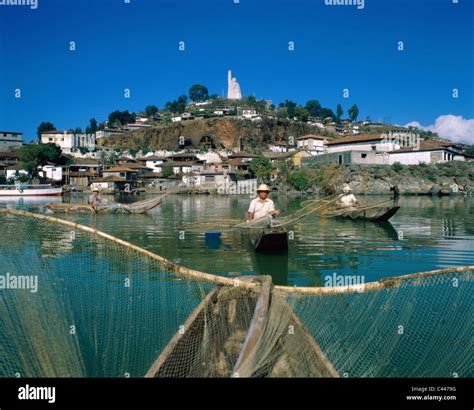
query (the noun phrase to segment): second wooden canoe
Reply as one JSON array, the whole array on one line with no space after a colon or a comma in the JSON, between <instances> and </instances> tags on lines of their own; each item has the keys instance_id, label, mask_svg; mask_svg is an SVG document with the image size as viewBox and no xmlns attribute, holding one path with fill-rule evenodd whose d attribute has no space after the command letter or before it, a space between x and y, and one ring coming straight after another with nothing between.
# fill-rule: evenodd
<instances>
[{"instance_id":1,"label":"second wooden canoe","mask_svg":"<svg viewBox=\"0 0 474 410\"><path fill-rule=\"evenodd\" d=\"M356 207L336 209L331 209L321 213L321 216L328 217L338 217L349 218L354 220L361 219L359 220L380 221L388 221L400 208L399 206L387 205L376 205L374 206L362 207L358 208Z\"/></svg>"}]
</instances>

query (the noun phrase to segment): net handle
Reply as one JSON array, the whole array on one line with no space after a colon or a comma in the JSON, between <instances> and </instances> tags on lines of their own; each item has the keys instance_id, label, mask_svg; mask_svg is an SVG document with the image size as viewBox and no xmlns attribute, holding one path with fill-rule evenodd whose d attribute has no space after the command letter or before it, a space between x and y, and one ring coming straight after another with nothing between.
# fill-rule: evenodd
<instances>
[{"instance_id":1,"label":"net handle","mask_svg":"<svg viewBox=\"0 0 474 410\"><path fill-rule=\"evenodd\" d=\"M237 279L231 279L195 270L180 266L161 256L133 244L101 231L84 225L43 214L39 214L25 211L7 208L8 209L0 209L0 213L8 214L49 221L93 234L114 242L138 252L158 261L164 266L172 272L216 284L231 286L238 286L250 288L254 288L259 286L258 284L236 278Z\"/></svg>"},{"instance_id":2,"label":"net handle","mask_svg":"<svg viewBox=\"0 0 474 410\"><path fill-rule=\"evenodd\" d=\"M405 275L400 276L383 278L378 281L355 285L326 287L302 287L280 286L275 286L275 289L288 294L313 294L317 295L324 294L355 293L359 293L367 291L376 290L398 286L402 281L446 274L458 272L458 273L474 271L474 266L467 266L463 267L458 267L428 271Z\"/></svg>"}]
</instances>

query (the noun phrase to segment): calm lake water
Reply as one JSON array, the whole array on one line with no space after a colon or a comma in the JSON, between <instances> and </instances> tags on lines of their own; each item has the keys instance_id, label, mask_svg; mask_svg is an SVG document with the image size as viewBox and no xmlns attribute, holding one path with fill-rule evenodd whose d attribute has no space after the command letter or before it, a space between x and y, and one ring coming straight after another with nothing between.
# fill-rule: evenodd
<instances>
[{"instance_id":1,"label":"calm lake water","mask_svg":"<svg viewBox=\"0 0 474 410\"><path fill-rule=\"evenodd\" d=\"M107 214L103 215L75 214L58 214L58 216L94 227L145 248L184 266L222 276L233 276L257 274L271 274L275 284L295 286L324 286L324 278L335 273L343 275L363 275L365 282L375 281L381 278L455 266L474 265L474 198L458 197L402 197L397 201L401 208L389 223L380 223L321 218L314 215L289 228L293 233L288 254L280 255L267 255L255 254L249 246L247 238L238 232L222 230L222 240L207 241L203 232L184 232L184 239L181 226L186 223L203 220L235 219L242 218L249 204L249 198L245 196L173 195L165 198L162 204L146 215ZM35 211L43 211L44 200L21 200L0 201L0 206L17 206ZM298 208L302 199L297 197L274 196L275 204L287 214ZM73 196L63 198L64 202L85 203L86 197ZM366 202L380 201L381 197L365 197ZM115 201L130 202L130 197L116 197ZM146 199L143 195L135 200Z\"/></svg>"},{"instance_id":2,"label":"calm lake water","mask_svg":"<svg viewBox=\"0 0 474 410\"><path fill-rule=\"evenodd\" d=\"M70 228L32 219L3 216L1 227L5 236L0 245L0 271L21 275L38 275L39 293L18 290L3 291L0 301L0 377L34 376L142 377L192 312L214 285L177 279L148 257L136 258L122 247L80 231L71 236ZM421 197L404 197L399 199L400 211L386 224L320 218L312 216L289 228L293 234L288 253L281 255L256 255L250 247L247 237L238 232L224 231L220 241L206 241L203 232L182 232L181 225L188 222L243 217L250 200L244 196L227 197L171 195L148 215L106 214L61 214L57 216L97 228L150 250L186 267L224 276L271 274L275 284L295 286L321 286L329 274L362 275L366 283L380 278L456 266L474 265L474 198L454 197L435 198ZM472 377L472 282L464 280L456 289L439 278L428 287L408 287L391 293L383 291L332 297L309 297L291 301L293 308L340 374L347 372L353 377L372 376L428 376L451 377L454 371L462 377ZM48 200L40 199L0 200L0 205L43 213ZM277 206L287 214L299 208L302 198L274 197ZM87 197L73 196L56 200L84 203ZM396 332L401 322L409 329L407 336L400 338ZM124 281L130 279L133 285L127 288ZM124 202L132 198L114 198ZM70 334L71 324L77 332ZM382 198L366 198L367 202Z\"/></svg>"}]
</instances>

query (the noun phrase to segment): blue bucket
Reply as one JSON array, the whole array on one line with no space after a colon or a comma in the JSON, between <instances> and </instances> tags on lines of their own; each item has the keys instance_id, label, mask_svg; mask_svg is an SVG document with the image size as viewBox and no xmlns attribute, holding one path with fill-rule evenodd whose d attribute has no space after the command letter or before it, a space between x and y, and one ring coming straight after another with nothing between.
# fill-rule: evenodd
<instances>
[{"instance_id":1,"label":"blue bucket","mask_svg":"<svg viewBox=\"0 0 474 410\"><path fill-rule=\"evenodd\" d=\"M221 237L221 232L206 232L205 234L205 238L208 239L217 239Z\"/></svg>"}]
</instances>

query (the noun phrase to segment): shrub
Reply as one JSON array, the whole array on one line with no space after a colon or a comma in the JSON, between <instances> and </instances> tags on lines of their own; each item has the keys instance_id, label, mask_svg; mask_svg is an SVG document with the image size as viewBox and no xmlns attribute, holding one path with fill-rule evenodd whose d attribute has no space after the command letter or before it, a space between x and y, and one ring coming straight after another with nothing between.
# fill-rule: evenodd
<instances>
[{"instance_id":1,"label":"shrub","mask_svg":"<svg viewBox=\"0 0 474 410\"><path fill-rule=\"evenodd\" d=\"M301 170L291 174L288 178L288 183L296 189L300 191L306 190L309 186L309 180L308 176L305 171Z\"/></svg>"},{"instance_id":2,"label":"shrub","mask_svg":"<svg viewBox=\"0 0 474 410\"><path fill-rule=\"evenodd\" d=\"M392 170L398 173L399 172L403 170L404 168L404 167L401 163L397 161L398 162L396 162L391 166Z\"/></svg>"}]
</instances>

